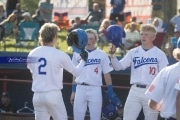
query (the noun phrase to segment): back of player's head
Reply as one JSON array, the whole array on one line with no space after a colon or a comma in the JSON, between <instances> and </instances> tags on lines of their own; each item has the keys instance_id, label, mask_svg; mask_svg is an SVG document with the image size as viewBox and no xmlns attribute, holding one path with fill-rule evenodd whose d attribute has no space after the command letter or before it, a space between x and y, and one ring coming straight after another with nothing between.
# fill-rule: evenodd
<instances>
[{"instance_id":1,"label":"back of player's head","mask_svg":"<svg viewBox=\"0 0 180 120\"><path fill-rule=\"evenodd\" d=\"M141 33L142 31L151 32L155 34L155 36L157 32L155 26L152 24L142 24L140 29Z\"/></svg>"},{"instance_id":2,"label":"back of player's head","mask_svg":"<svg viewBox=\"0 0 180 120\"><path fill-rule=\"evenodd\" d=\"M85 30L87 34L88 33L89 33L94 35L97 42L99 40L98 35L96 30L89 28L91 29L87 29Z\"/></svg>"},{"instance_id":3,"label":"back of player's head","mask_svg":"<svg viewBox=\"0 0 180 120\"><path fill-rule=\"evenodd\" d=\"M58 29L59 29L57 25L53 23L46 23L40 28L39 33L39 40L43 43L49 43L53 41L54 37L58 36L57 35Z\"/></svg>"}]
</instances>

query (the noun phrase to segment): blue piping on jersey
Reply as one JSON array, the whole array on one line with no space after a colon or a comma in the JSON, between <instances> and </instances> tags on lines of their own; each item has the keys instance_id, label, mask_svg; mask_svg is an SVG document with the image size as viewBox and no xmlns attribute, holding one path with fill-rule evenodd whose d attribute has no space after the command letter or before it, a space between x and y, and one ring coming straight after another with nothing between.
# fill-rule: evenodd
<instances>
[{"instance_id":1,"label":"blue piping on jersey","mask_svg":"<svg viewBox=\"0 0 180 120\"><path fill-rule=\"evenodd\" d=\"M91 63L87 64L86 62L85 66L97 64L101 64L99 63Z\"/></svg>"},{"instance_id":2,"label":"blue piping on jersey","mask_svg":"<svg viewBox=\"0 0 180 120\"><path fill-rule=\"evenodd\" d=\"M144 65L149 64L158 64L158 62L157 58L148 58L140 57L142 58L138 57L134 57L133 60L134 64L134 68L137 68Z\"/></svg>"}]
</instances>

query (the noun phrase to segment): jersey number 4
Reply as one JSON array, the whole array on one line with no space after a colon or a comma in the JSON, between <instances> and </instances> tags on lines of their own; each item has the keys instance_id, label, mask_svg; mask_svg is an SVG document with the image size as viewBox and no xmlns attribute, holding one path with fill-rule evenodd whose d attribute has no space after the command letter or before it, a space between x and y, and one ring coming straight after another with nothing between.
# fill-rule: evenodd
<instances>
[{"instance_id":1,"label":"jersey number 4","mask_svg":"<svg viewBox=\"0 0 180 120\"><path fill-rule=\"evenodd\" d=\"M95 68L94 71L97 75L98 73L98 68Z\"/></svg>"},{"instance_id":2,"label":"jersey number 4","mask_svg":"<svg viewBox=\"0 0 180 120\"><path fill-rule=\"evenodd\" d=\"M42 70L47 64L46 59L45 58L41 58L37 61L41 63L38 68L38 73L41 75L46 75L46 72Z\"/></svg>"}]
</instances>

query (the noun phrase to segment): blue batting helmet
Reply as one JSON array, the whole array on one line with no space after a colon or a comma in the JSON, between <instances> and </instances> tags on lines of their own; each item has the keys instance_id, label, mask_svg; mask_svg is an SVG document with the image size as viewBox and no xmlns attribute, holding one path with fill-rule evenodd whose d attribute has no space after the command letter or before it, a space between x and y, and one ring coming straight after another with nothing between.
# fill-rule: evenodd
<instances>
[{"instance_id":1,"label":"blue batting helmet","mask_svg":"<svg viewBox=\"0 0 180 120\"><path fill-rule=\"evenodd\" d=\"M70 46L72 46L74 52L81 53L81 52L85 47L87 45L88 39L87 34L83 29L77 28L79 29L74 29L74 30L70 32L67 38L67 44Z\"/></svg>"},{"instance_id":2,"label":"blue batting helmet","mask_svg":"<svg viewBox=\"0 0 180 120\"><path fill-rule=\"evenodd\" d=\"M106 36L108 41L115 45L116 47L120 47L122 44L122 38L125 38L126 36L124 29L120 26L118 25L111 25L107 28L106 32Z\"/></svg>"},{"instance_id":3,"label":"blue batting helmet","mask_svg":"<svg viewBox=\"0 0 180 120\"><path fill-rule=\"evenodd\" d=\"M107 118L105 119L110 119L115 118L118 114L116 107L112 104L111 103L106 106L107 107L102 108L102 117Z\"/></svg>"}]
</instances>

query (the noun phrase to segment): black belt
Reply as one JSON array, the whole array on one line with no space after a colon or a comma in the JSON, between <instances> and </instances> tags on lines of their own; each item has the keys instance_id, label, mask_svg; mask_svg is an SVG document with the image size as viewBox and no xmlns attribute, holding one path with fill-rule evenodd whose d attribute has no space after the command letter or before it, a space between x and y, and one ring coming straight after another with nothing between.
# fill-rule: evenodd
<instances>
[{"instance_id":1,"label":"black belt","mask_svg":"<svg viewBox=\"0 0 180 120\"><path fill-rule=\"evenodd\" d=\"M82 85L89 86L89 84L82 82L84 83L79 84Z\"/></svg>"},{"instance_id":2,"label":"black belt","mask_svg":"<svg viewBox=\"0 0 180 120\"><path fill-rule=\"evenodd\" d=\"M146 88L148 86L146 85L136 84L135 83L136 87L142 88Z\"/></svg>"},{"instance_id":3,"label":"black belt","mask_svg":"<svg viewBox=\"0 0 180 120\"><path fill-rule=\"evenodd\" d=\"M171 118L163 118L160 120L178 120L175 118L169 117Z\"/></svg>"}]
</instances>

